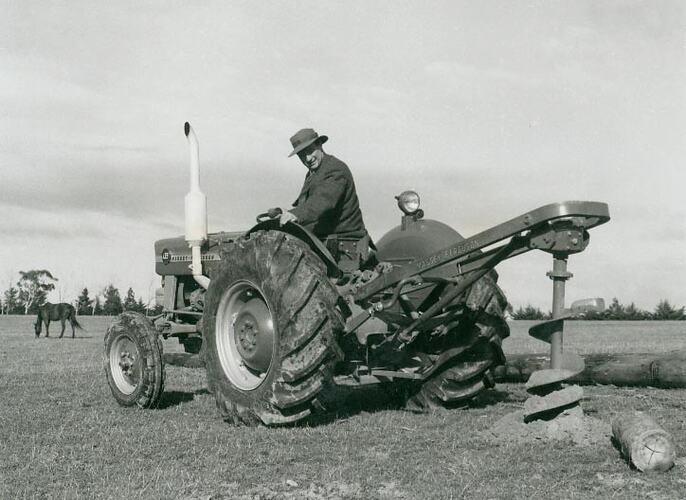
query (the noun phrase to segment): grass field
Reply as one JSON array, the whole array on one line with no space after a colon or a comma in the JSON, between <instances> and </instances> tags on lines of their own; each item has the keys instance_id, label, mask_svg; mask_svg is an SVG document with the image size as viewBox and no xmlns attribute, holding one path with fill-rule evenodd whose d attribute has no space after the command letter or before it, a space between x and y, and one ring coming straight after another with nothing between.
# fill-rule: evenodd
<instances>
[{"instance_id":1,"label":"grass field","mask_svg":"<svg viewBox=\"0 0 686 500\"><path fill-rule=\"evenodd\" d=\"M120 408L109 394L102 366L102 342L109 319L79 317L87 331L77 333L77 338L54 339L59 330L53 326L51 338L34 339L30 317L1 317L0 322L0 498L150 498L245 499L354 498L388 499L459 498L617 498L686 499L686 467L682 458L674 469L664 474L643 474L629 469L608 441L597 446L576 446L571 443L527 442L520 444L498 441L482 433L497 419L519 408L527 397L521 385L501 385L478 398L469 409L418 415L395 409L379 391L370 391L359 397L347 396L337 414L317 425L284 429L233 427L222 422L205 387L204 371L167 367L165 398L157 411ZM665 352L686 347L686 322L605 323L575 322L566 331L565 344L582 352ZM620 412L634 409L647 411L675 436L679 457L686 454L686 391L593 386L584 388L586 413L609 423ZM529 322L516 322L504 349L509 353L546 352L546 345L526 337ZM178 350L174 340L165 342L165 349Z\"/></svg>"}]
</instances>

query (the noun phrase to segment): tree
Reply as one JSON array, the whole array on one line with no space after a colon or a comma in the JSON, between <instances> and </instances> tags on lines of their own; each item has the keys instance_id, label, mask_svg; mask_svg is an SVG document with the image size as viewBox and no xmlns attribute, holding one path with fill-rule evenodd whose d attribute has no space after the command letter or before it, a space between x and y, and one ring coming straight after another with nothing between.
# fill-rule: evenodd
<instances>
[{"instance_id":1,"label":"tree","mask_svg":"<svg viewBox=\"0 0 686 500\"><path fill-rule=\"evenodd\" d=\"M77 300L77 314L82 315L92 314L92 309L93 299L89 299L89 291L85 286L82 291Z\"/></svg>"},{"instance_id":2,"label":"tree","mask_svg":"<svg viewBox=\"0 0 686 500\"><path fill-rule=\"evenodd\" d=\"M623 305L621 305L616 297L612 299L611 304L604 313L603 315L605 319L614 320L624 320L626 316L626 311Z\"/></svg>"},{"instance_id":3,"label":"tree","mask_svg":"<svg viewBox=\"0 0 686 500\"><path fill-rule=\"evenodd\" d=\"M136 303L135 296L134 292L131 287L127 290L127 293L123 303L123 309L125 310L132 311L136 311Z\"/></svg>"},{"instance_id":4,"label":"tree","mask_svg":"<svg viewBox=\"0 0 686 500\"><path fill-rule=\"evenodd\" d=\"M106 315L117 315L123 313L123 305L121 299L119 290L111 284L105 288L103 295L104 295L103 313Z\"/></svg>"},{"instance_id":5,"label":"tree","mask_svg":"<svg viewBox=\"0 0 686 500\"><path fill-rule=\"evenodd\" d=\"M512 313L512 319L517 320L541 320L546 318L546 315L538 308L536 308L529 304L524 308L520 307Z\"/></svg>"},{"instance_id":6,"label":"tree","mask_svg":"<svg viewBox=\"0 0 686 500\"><path fill-rule=\"evenodd\" d=\"M27 271L19 271L20 277L17 286L19 293L18 298L20 303L24 309L24 314L31 312L35 312L37 308L45 303L46 299L47 293L55 288L54 282L59 281L47 270L31 270Z\"/></svg>"},{"instance_id":7,"label":"tree","mask_svg":"<svg viewBox=\"0 0 686 500\"><path fill-rule=\"evenodd\" d=\"M93 315L103 315L104 312L100 300L99 296L96 296L93 307L92 314Z\"/></svg>"},{"instance_id":8,"label":"tree","mask_svg":"<svg viewBox=\"0 0 686 500\"><path fill-rule=\"evenodd\" d=\"M3 294L2 308L4 314L19 314L23 311L19 302L19 294L18 289L11 285Z\"/></svg>"},{"instance_id":9,"label":"tree","mask_svg":"<svg viewBox=\"0 0 686 500\"><path fill-rule=\"evenodd\" d=\"M686 319L685 310L685 306L678 309L670 304L668 300L664 299L659 301L652 316L656 320L682 320Z\"/></svg>"},{"instance_id":10,"label":"tree","mask_svg":"<svg viewBox=\"0 0 686 500\"><path fill-rule=\"evenodd\" d=\"M146 306L143 302L141 297L140 296L136 304L136 310L141 313L144 314L146 313Z\"/></svg>"},{"instance_id":11,"label":"tree","mask_svg":"<svg viewBox=\"0 0 686 500\"><path fill-rule=\"evenodd\" d=\"M649 319L650 315L648 312L638 309L633 302L628 306L626 307L625 312L625 320L642 320Z\"/></svg>"}]
</instances>

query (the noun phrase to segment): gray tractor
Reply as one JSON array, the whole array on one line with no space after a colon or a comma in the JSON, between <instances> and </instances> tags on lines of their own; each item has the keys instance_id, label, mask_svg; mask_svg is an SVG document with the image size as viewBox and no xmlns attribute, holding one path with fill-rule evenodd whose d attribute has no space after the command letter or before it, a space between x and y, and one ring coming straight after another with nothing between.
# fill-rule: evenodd
<instances>
[{"instance_id":1,"label":"gray tractor","mask_svg":"<svg viewBox=\"0 0 686 500\"><path fill-rule=\"evenodd\" d=\"M258 216L256 225L247 231L206 234L206 201L199 188L198 143L191 126L184 125L191 152L191 189L186 198L186 235L155 242L156 272L162 276L161 315L150 317L127 311L115 320L105 336L105 370L112 394L121 406L157 407L163 392L165 363L206 368L208 386L225 421L253 425L280 425L298 422L326 410L335 400L338 387L356 388L382 384L412 410L462 406L482 391L494 386L493 368L506 362L500 343L510 334L505 318L507 300L498 285L494 267L502 261L536 248L551 253L558 260L585 249L589 240L588 230L610 219L605 203L573 201L546 205L467 238L442 222L425 218L416 192L406 191L395 198L402 213L400 223L380 238L373 252L355 240L340 239L326 246L306 229L292 222L282 226L269 213ZM163 354L162 339L176 337L186 353Z\"/></svg>"}]
</instances>

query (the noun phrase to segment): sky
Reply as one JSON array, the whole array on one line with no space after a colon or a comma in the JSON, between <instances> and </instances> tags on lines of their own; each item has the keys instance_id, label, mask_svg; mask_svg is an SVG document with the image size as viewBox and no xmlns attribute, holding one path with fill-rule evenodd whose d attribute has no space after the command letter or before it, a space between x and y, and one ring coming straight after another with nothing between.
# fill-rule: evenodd
<instances>
[{"instance_id":1,"label":"sky","mask_svg":"<svg viewBox=\"0 0 686 500\"><path fill-rule=\"evenodd\" d=\"M375 240L401 221L393 196L408 188L419 191L427 218L441 220L467 237L545 204L573 199L608 202L612 221L592 230L588 249L569 258L568 300L599 296L652 310L660 298L686 305L686 209L684 203L686 144L686 4L679 1L395 1L132 2L0 0L0 213L0 292L18 279L18 270L49 269L59 280L50 300L73 301L84 286L96 293L112 282L123 294L129 286L146 302L160 283L154 272L154 240L183 234L183 198L188 189L188 146L182 129L185 121L192 123L200 142L201 187L208 197L209 231L249 229L256 215L273 206L288 206L298 194L306 171L296 158L288 158L290 135L307 126L329 136L325 150L346 162L353 172L366 225ZM551 308L552 285L545 273L553 267L550 254L532 252L499 265L500 283L512 304Z\"/></svg>"}]
</instances>

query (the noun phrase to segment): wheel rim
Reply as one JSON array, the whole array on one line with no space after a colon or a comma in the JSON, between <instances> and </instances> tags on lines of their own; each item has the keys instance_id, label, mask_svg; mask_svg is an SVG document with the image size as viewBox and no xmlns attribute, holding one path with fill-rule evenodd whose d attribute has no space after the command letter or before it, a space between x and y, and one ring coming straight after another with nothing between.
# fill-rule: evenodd
<instances>
[{"instance_id":1,"label":"wheel rim","mask_svg":"<svg viewBox=\"0 0 686 500\"><path fill-rule=\"evenodd\" d=\"M250 281L239 281L230 287L221 298L217 312L215 329L217 350L223 371L231 383L242 390L254 390L262 384L271 365L274 355L276 338L272 313L260 289Z\"/></svg>"},{"instance_id":2,"label":"wheel rim","mask_svg":"<svg viewBox=\"0 0 686 500\"><path fill-rule=\"evenodd\" d=\"M124 394L129 395L133 393L140 383L141 369L141 358L139 350L133 339L126 335L117 338L114 342L110 351L110 357L109 362L113 380L118 390Z\"/></svg>"}]
</instances>

